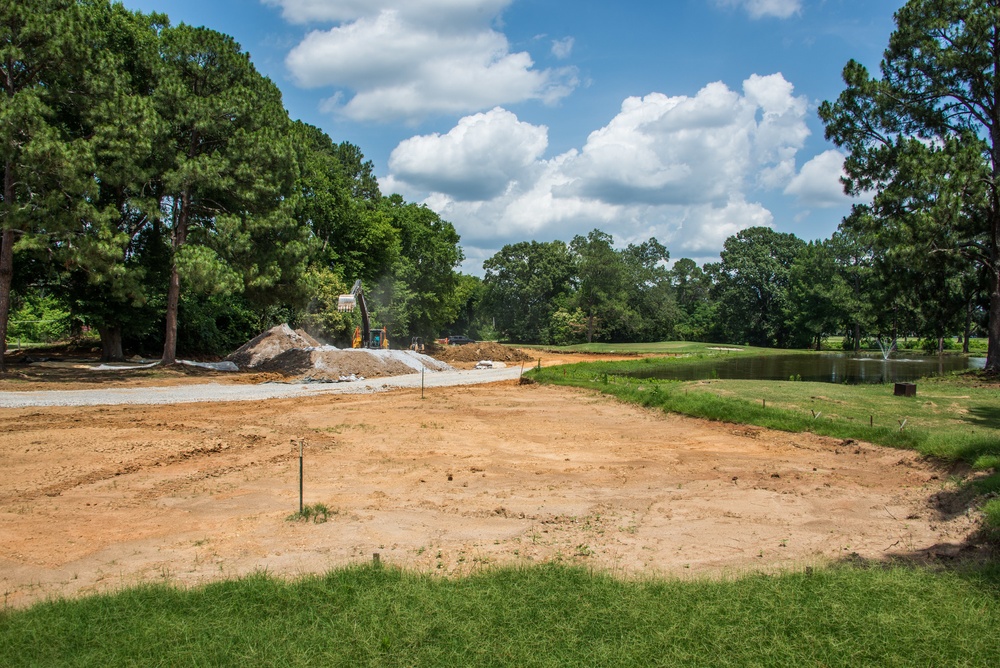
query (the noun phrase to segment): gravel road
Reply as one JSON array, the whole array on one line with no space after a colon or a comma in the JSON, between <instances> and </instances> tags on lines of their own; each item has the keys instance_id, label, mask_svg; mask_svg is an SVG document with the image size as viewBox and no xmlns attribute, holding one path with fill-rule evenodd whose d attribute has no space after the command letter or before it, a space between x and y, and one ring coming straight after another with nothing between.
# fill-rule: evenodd
<instances>
[{"instance_id":1,"label":"gravel road","mask_svg":"<svg viewBox=\"0 0 1000 668\"><path fill-rule=\"evenodd\" d=\"M331 394L361 394L387 391L400 388L420 388L422 374L407 375L339 383L268 383L252 385L231 385L207 384L121 389L68 390L46 391L0 392L0 408L13 408L55 406L73 406L166 404L204 402L249 401ZM439 387L478 384L517 379L522 371L518 366L500 369L458 370L425 373L423 379L424 387Z\"/></svg>"}]
</instances>

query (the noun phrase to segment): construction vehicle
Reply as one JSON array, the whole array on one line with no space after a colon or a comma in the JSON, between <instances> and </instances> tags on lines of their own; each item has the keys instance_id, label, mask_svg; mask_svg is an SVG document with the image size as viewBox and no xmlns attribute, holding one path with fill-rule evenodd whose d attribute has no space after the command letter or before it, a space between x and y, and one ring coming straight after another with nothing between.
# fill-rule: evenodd
<instances>
[{"instance_id":1,"label":"construction vehicle","mask_svg":"<svg viewBox=\"0 0 1000 668\"><path fill-rule=\"evenodd\" d=\"M423 353L425 352L425 345L422 337L413 337L411 340L410 349L416 352Z\"/></svg>"},{"instance_id":2,"label":"construction vehicle","mask_svg":"<svg viewBox=\"0 0 1000 668\"><path fill-rule=\"evenodd\" d=\"M352 341L352 348L358 348L389 349L389 340L386 328L382 327L372 327L370 322L369 315L363 292L361 280L356 280L349 294L340 295L338 299L338 311L345 312L352 312L357 304L360 309L362 323L360 327L356 327Z\"/></svg>"}]
</instances>

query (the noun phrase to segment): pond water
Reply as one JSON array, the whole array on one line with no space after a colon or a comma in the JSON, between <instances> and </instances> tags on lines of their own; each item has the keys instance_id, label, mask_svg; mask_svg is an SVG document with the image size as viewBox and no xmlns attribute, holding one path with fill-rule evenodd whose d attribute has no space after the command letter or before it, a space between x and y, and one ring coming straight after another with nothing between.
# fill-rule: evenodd
<instances>
[{"instance_id":1,"label":"pond water","mask_svg":"<svg viewBox=\"0 0 1000 668\"><path fill-rule=\"evenodd\" d=\"M715 366L675 364L671 363L656 366L650 370L628 374L634 377L682 380L699 380L711 378L766 380L788 380L793 377L805 381L854 384L912 382L924 377L945 374L955 371L985 368L985 358L968 358L961 355L883 359L881 355L869 357L831 353L814 355L780 355L760 357L736 357L720 359Z\"/></svg>"}]
</instances>

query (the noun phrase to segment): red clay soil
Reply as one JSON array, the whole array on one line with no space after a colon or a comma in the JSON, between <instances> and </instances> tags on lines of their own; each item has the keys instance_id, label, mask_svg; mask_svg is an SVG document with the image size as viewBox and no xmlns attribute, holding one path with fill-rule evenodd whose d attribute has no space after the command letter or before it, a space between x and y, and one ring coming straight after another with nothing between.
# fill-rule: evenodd
<instances>
[{"instance_id":1,"label":"red clay soil","mask_svg":"<svg viewBox=\"0 0 1000 668\"><path fill-rule=\"evenodd\" d=\"M384 563L444 575L460 574L497 564L571 562L620 574L716 575L803 567L849 558L882 559L958 554L977 520L961 503L951 471L941 471L912 453L826 438L685 418L626 405L586 390L515 384L429 389L369 395L332 395L263 402L0 410L0 584L8 606L22 606L50 597L108 591L146 580L190 585L262 570L289 577L371 560L376 551ZM298 439L305 439L305 503L324 503L333 514L322 525L287 520L298 507Z\"/></svg>"}]
</instances>

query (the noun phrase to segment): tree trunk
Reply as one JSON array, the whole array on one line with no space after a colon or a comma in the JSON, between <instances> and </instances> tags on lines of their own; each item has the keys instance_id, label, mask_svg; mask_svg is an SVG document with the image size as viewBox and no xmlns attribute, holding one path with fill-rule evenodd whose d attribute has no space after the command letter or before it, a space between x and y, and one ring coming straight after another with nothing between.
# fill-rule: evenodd
<instances>
[{"instance_id":1,"label":"tree trunk","mask_svg":"<svg viewBox=\"0 0 1000 668\"><path fill-rule=\"evenodd\" d=\"M990 286L991 290L990 301L990 308L987 326L988 332L988 347L985 371L996 374L1000 372L1000 269L995 261L993 271L990 272Z\"/></svg>"},{"instance_id":2,"label":"tree trunk","mask_svg":"<svg viewBox=\"0 0 1000 668\"><path fill-rule=\"evenodd\" d=\"M124 356L122 346L122 331L120 326L108 326L106 327L98 327L101 340L102 350L101 362L119 362L124 361Z\"/></svg>"},{"instance_id":3,"label":"tree trunk","mask_svg":"<svg viewBox=\"0 0 1000 668\"><path fill-rule=\"evenodd\" d=\"M12 221L8 221L0 236L0 373L4 373L6 369L5 362L5 355L7 348L6 341L8 328L11 296L11 287L13 275L13 253L14 233L10 226ZM14 193L14 176L12 163L8 162L4 164L3 189L3 203L8 210L8 217L13 209Z\"/></svg>"},{"instance_id":4,"label":"tree trunk","mask_svg":"<svg viewBox=\"0 0 1000 668\"><path fill-rule=\"evenodd\" d=\"M966 306L966 314L963 341L963 353L968 354L969 350L971 331L971 327L973 307L973 303L970 299Z\"/></svg>"},{"instance_id":5,"label":"tree trunk","mask_svg":"<svg viewBox=\"0 0 1000 668\"><path fill-rule=\"evenodd\" d=\"M938 339L938 356L943 355L944 351L944 336L939 336Z\"/></svg>"},{"instance_id":6,"label":"tree trunk","mask_svg":"<svg viewBox=\"0 0 1000 668\"><path fill-rule=\"evenodd\" d=\"M854 353L860 353L860 323L855 321L854 326Z\"/></svg>"},{"instance_id":7,"label":"tree trunk","mask_svg":"<svg viewBox=\"0 0 1000 668\"><path fill-rule=\"evenodd\" d=\"M180 282L176 256L185 243L189 208L191 199L189 193L186 189L181 196L180 208L173 237L173 258L167 296L165 341L161 364L167 365L176 363L176 355L178 312L180 292Z\"/></svg>"},{"instance_id":8,"label":"tree trunk","mask_svg":"<svg viewBox=\"0 0 1000 668\"><path fill-rule=\"evenodd\" d=\"M588 317L587 340L588 344L592 342L593 330L594 316L592 312Z\"/></svg>"},{"instance_id":9,"label":"tree trunk","mask_svg":"<svg viewBox=\"0 0 1000 668\"><path fill-rule=\"evenodd\" d=\"M13 273L13 256L12 249L14 241L14 231L5 228L0 237L0 373L4 373L6 369L4 357L7 349L6 341L8 328L11 295L11 288Z\"/></svg>"}]
</instances>

